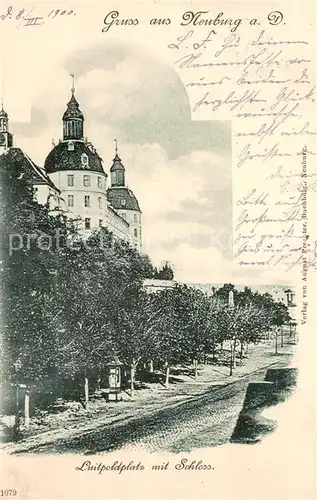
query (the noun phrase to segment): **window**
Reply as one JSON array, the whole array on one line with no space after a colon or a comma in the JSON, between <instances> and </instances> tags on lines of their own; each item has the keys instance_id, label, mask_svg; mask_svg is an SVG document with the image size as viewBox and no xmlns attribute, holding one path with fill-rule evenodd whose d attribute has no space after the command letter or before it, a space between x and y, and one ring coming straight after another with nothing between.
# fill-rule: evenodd
<instances>
[{"instance_id":1,"label":"window","mask_svg":"<svg viewBox=\"0 0 317 500\"><path fill-rule=\"evenodd\" d=\"M97 177L97 185L99 189L102 189L102 179L101 177Z\"/></svg>"},{"instance_id":2,"label":"window","mask_svg":"<svg viewBox=\"0 0 317 500\"><path fill-rule=\"evenodd\" d=\"M123 171L116 171L116 184L119 185L124 185L124 175Z\"/></svg>"},{"instance_id":3,"label":"window","mask_svg":"<svg viewBox=\"0 0 317 500\"><path fill-rule=\"evenodd\" d=\"M87 194L84 198L84 206L87 207L85 208L90 207L90 196L88 195Z\"/></svg>"},{"instance_id":4,"label":"window","mask_svg":"<svg viewBox=\"0 0 317 500\"><path fill-rule=\"evenodd\" d=\"M88 166L88 158L87 154L83 153L81 156L81 162L83 166Z\"/></svg>"},{"instance_id":5,"label":"window","mask_svg":"<svg viewBox=\"0 0 317 500\"><path fill-rule=\"evenodd\" d=\"M121 216L126 220L127 220L127 216L126 213L121 213Z\"/></svg>"},{"instance_id":6,"label":"window","mask_svg":"<svg viewBox=\"0 0 317 500\"><path fill-rule=\"evenodd\" d=\"M125 206L126 204L126 200L123 198L121 198L121 206Z\"/></svg>"},{"instance_id":7,"label":"window","mask_svg":"<svg viewBox=\"0 0 317 500\"><path fill-rule=\"evenodd\" d=\"M295 293L290 290L288 290L286 291L287 299L287 306L290 307L296 306L295 305Z\"/></svg>"},{"instance_id":8,"label":"window","mask_svg":"<svg viewBox=\"0 0 317 500\"><path fill-rule=\"evenodd\" d=\"M73 207L74 205L74 196L72 195L68 195L68 199L67 203L68 207Z\"/></svg>"},{"instance_id":9,"label":"window","mask_svg":"<svg viewBox=\"0 0 317 500\"><path fill-rule=\"evenodd\" d=\"M67 182L68 186L72 186L70 187L74 186L74 176L73 174L69 174L67 177Z\"/></svg>"},{"instance_id":10,"label":"window","mask_svg":"<svg viewBox=\"0 0 317 500\"><path fill-rule=\"evenodd\" d=\"M138 237L138 233L137 229L134 229L134 237L138 238L136 237Z\"/></svg>"},{"instance_id":11,"label":"window","mask_svg":"<svg viewBox=\"0 0 317 500\"><path fill-rule=\"evenodd\" d=\"M68 151L74 151L74 143L73 141L69 141L68 144Z\"/></svg>"},{"instance_id":12,"label":"window","mask_svg":"<svg viewBox=\"0 0 317 500\"><path fill-rule=\"evenodd\" d=\"M91 227L91 219L89 218L85 218L85 229L90 229Z\"/></svg>"},{"instance_id":13,"label":"window","mask_svg":"<svg viewBox=\"0 0 317 500\"><path fill-rule=\"evenodd\" d=\"M138 222L137 215L138 214L134 214L134 222Z\"/></svg>"},{"instance_id":14,"label":"window","mask_svg":"<svg viewBox=\"0 0 317 500\"><path fill-rule=\"evenodd\" d=\"M98 203L99 209L102 209L102 198L100 197L98 197Z\"/></svg>"},{"instance_id":15,"label":"window","mask_svg":"<svg viewBox=\"0 0 317 500\"><path fill-rule=\"evenodd\" d=\"M101 219L99 219L99 227L102 227L103 220Z\"/></svg>"},{"instance_id":16,"label":"window","mask_svg":"<svg viewBox=\"0 0 317 500\"><path fill-rule=\"evenodd\" d=\"M90 176L88 175L84 175L83 178L83 185L86 187L90 187Z\"/></svg>"}]
</instances>

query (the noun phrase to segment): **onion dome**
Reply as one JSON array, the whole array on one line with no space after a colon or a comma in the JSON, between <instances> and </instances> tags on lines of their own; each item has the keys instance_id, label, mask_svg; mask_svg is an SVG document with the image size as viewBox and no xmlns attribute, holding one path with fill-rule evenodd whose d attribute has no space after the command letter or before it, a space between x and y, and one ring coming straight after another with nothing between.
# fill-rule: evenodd
<instances>
[{"instance_id":1,"label":"onion dome","mask_svg":"<svg viewBox=\"0 0 317 500\"><path fill-rule=\"evenodd\" d=\"M125 168L122 163L121 159L118 154L118 150L117 141L115 138L115 145L116 143L115 152L115 156L113 160L113 163L110 169L111 179L111 187L125 186Z\"/></svg>"},{"instance_id":2,"label":"onion dome","mask_svg":"<svg viewBox=\"0 0 317 500\"><path fill-rule=\"evenodd\" d=\"M3 110L3 106L2 109L0 111L0 118L4 119L8 119L8 115L4 109Z\"/></svg>"},{"instance_id":3,"label":"onion dome","mask_svg":"<svg viewBox=\"0 0 317 500\"><path fill-rule=\"evenodd\" d=\"M107 193L107 198L113 208L117 209L126 210L133 210L141 212L138 201L133 192L129 188L125 186L126 187L114 187L108 188Z\"/></svg>"},{"instance_id":4,"label":"onion dome","mask_svg":"<svg viewBox=\"0 0 317 500\"><path fill-rule=\"evenodd\" d=\"M66 140L73 140L71 139L83 140L83 128L84 116L79 107L79 104L75 98L74 77L75 76L71 75L73 79L73 84L71 90L71 97L67 105L67 108L63 115L63 139Z\"/></svg>"},{"instance_id":5,"label":"onion dome","mask_svg":"<svg viewBox=\"0 0 317 500\"><path fill-rule=\"evenodd\" d=\"M67 109L65 111L63 115L63 121L69 119L75 118L79 119L84 120L84 116L79 107L79 104L76 99L74 95L74 93L73 92L71 98L69 101L67 105Z\"/></svg>"},{"instance_id":6,"label":"onion dome","mask_svg":"<svg viewBox=\"0 0 317 500\"><path fill-rule=\"evenodd\" d=\"M88 143L81 141L73 141L69 140L67 141L62 141L53 148L46 158L44 166L45 170L48 174L65 170L79 170L95 172L105 174L102 164L102 159L93 147Z\"/></svg>"},{"instance_id":7,"label":"onion dome","mask_svg":"<svg viewBox=\"0 0 317 500\"><path fill-rule=\"evenodd\" d=\"M3 102L1 102L0 119L0 131L7 131L8 127L8 116L7 112L3 109Z\"/></svg>"},{"instance_id":8,"label":"onion dome","mask_svg":"<svg viewBox=\"0 0 317 500\"><path fill-rule=\"evenodd\" d=\"M117 141L115 138L115 156L113 160L113 163L110 169L111 177L111 187L107 191L107 198L113 208L117 209L126 210L130 210L141 211L139 205L138 201L135 196L133 192L125 185L125 168L122 163L121 159L118 154L118 148Z\"/></svg>"}]
</instances>

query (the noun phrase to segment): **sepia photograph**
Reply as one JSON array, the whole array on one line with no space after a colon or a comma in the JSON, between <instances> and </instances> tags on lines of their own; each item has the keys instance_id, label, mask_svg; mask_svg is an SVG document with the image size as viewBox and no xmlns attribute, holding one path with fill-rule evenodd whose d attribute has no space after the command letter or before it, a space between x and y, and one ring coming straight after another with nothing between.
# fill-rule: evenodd
<instances>
[{"instance_id":1,"label":"sepia photograph","mask_svg":"<svg viewBox=\"0 0 317 500\"><path fill-rule=\"evenodd\" d=\"M250 284L247 273L235 283L232 272L233 255L231 121L192 121L186 88L173 68L127 45L98 45L69 53L51 67L46 60L43 74L34 76L29 122L11 118L10 108L15 109L12 91L7 99L5 78L0 116L0 141L2 264L1 438L3 451L10 454L105 453L116 450L179 453L231 443L255 444L276 428L276 422L265 417L265 411L290 397L296 384L297 369L292 366L292 356L298 340L296 294L290 283Z\"/></svg>"}]
</instances>

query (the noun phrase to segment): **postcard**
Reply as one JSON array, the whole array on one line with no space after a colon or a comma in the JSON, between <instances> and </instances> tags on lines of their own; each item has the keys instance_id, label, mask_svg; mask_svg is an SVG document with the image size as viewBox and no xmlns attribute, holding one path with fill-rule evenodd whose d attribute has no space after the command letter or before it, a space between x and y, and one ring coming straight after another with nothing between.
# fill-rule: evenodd
<instances>
[{"instance_id":1,"label":"postcard","mask_svg":"<svg viewBox=\"0 0 317 500\"><path fill-rule=\"evenodd\" d=\"M26 1L1 1L0 22L1 325L1 497L22 499L267 500L311 500L316 497L316 418L315 407L317 216L315 19L313 1L256 2L82 1Z\"/></svg>"}]
</instances>

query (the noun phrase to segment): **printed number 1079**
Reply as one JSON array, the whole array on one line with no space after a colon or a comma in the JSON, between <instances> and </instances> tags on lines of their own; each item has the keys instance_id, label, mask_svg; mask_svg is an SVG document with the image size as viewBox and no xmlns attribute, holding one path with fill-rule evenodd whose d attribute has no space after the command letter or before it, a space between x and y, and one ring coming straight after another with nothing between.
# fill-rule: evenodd
<instances>
[{"instance_id":1,"label":"printed number 1079","mask_svg":"<svg viewBox=\"0 0 317 500\"><path fill-rule=\"evenodd\" d=\"M16 496L17 494L17 490L15 489L0 489L0 496L5 497L9 497Z\"/></svg>"}]
</instances>

